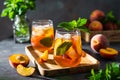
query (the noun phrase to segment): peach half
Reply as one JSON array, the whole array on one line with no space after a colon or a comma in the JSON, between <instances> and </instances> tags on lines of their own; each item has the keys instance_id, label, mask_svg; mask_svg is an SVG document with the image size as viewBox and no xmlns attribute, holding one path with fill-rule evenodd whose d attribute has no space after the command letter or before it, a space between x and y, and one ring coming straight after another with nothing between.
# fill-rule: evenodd
<instances>
[{"instance_id":1,"label":"peach half","mask_svg":"<svg viewBox=\"0 0 120 80\"><path fill-rule=\"evenodd\" d=\"M15 68L20 64L24 66L27 66L29 63L29 59L27 55L23 54L13 54L9 56L9 62L12 68Z\"/></svg>"},{"instance_id":2,"label":"peach half","mask_svg":"<svg viewBox=\"0 0 120 80\"><path fill-rule=\"evenodd\" d=\"M114 56L118 55L118 51L117 50L113 48L108 47L105 49L100 49L100 51L99 52L102 57L110 59L116 57Z\"/></svg>"}]
</instances>

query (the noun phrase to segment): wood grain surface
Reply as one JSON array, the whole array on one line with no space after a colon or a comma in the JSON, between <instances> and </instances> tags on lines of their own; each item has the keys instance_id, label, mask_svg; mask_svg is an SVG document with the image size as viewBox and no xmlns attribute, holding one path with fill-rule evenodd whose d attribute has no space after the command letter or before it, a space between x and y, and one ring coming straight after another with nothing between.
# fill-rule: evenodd
<instances>
[{"instance_id":1,"label":"wood grain surface","mask_svg":"<svg viewBox=\"0 0 120 80\"><path fill-rule=\"evenodd\" d=\"M96 59L87 53L85 57L81 57L81 61L79 65L75 67L62 67L58 65L54 62L53 55L54 54L49 54L49 58L47 62L43 63L44 64L39 63L39 58L40 54L43 54L35 51L37 50L34 50L32 46L30 45L29 45L25 47L25 51L28 56L34 65L36 65L36 67L38 70L40 74L40 75L45 76L54 76L58 75L71 74L78 73L87 72L91 70L92 69L98 70L100 66L100 62Z\"/></svg>"}]
</instances>

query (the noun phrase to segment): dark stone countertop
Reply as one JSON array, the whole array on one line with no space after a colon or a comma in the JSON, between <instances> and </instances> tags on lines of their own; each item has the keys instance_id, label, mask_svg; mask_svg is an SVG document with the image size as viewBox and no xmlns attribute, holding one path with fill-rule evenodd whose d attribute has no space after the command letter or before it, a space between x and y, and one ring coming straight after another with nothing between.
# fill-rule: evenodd
<instances>
[{"instance_id":1,"label":"dark stone countertop","mask_svg":"<svg viewBox=\"0 0 120 80\"><path fill-rule=\"evenodd\" d=\"M90 72L88 73L84 73L64 75L60 76L50 77L39 76L41 75L36 71L34 75L33 73L33 76L29 77L25 77L21 76L18 74L17 74L16 70L12 68L9 64L8 58L11 54L16 53L21 53L25 54L25 49L24 49L26 45L28 45L31 43L18 44L20 43L15 43L13 39L8 39L0 41L0 80L55 80L53 79L57 80L55 79L60 80L86 80L87 78L87 74L88 76ZM120 54L114 59L112 60L108 60L102 58L102 56L101 58L99 54L95 54L91 51L90 46L90 44L89 43L85 43L83 40L83 49L87 50L88 53L93 56L100 61L100 68L104 69L105 68L105 64L107 63L116 62L120 62ZM110 43L110 47L112 47L120 51L120 42L116 42L118 43ZM29 66L33 66L34 68L34 65L30 62Z\"/></svg>"}]
</instances>

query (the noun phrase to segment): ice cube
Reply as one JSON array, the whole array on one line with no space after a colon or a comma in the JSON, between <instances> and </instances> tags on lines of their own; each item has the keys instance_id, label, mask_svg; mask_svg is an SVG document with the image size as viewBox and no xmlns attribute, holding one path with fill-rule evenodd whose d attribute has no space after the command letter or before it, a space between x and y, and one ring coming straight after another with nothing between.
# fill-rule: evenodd
<instances>
[{"instance_id":1,"label":"ice cube","mask_svg":"<svg viewBox=\"0 0 120 80\"><path fill-rule=\"evenodd\" d=\"M42 29L39 27L34 27L34 29L32 31L32 35L40 36L41 35L44 33Z\"/></svg>"},{"instance_id":2,"label":"ice cube","mask_svg":"<svg viewBox=\"0 0 120 80\"><path fill-rule=\"evenodd\" d=\"M65 34L64 34L63 38L66 39L71 39L71 34L67 34L69 33Z\"/></svg>"},{"instance_id":3,"label":"ice cube","mask_svg":"<svg viewBox=\"0 0 120 80\"><path fill-rule=\"evenodd\" d=\"M63 35L58 33L55 35L55 38L63 38Z\"/></svg>"}]
</instances>

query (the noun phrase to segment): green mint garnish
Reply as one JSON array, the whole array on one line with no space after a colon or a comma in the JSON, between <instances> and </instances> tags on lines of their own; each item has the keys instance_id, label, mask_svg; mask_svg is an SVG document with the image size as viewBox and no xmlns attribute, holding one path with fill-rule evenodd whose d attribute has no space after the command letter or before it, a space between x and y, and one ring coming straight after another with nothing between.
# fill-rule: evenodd
<instances>
[{"instance_id":1,"label":"green mint garnish","mask_svg":"<svg viewBox=\"0 0 120 80\"><path fill-rule=\"evenodd\" d=\"M65 54L66 51L71 47L72 43L73 42L65 42L63 43L57 48L56 53L57 55L61 55Z\"/></svg>"},{"instance_id":2,"label":"green mint garnish","mask_svg":"<svg viewBox=\"0 0 120 80\"><path fill-rule=\"evenodd\" d=\"M116 23L115 16L114 16L112 11L109 11L105 16L105 18L103 22L104 23L111 22Z\"/></svg>"},{"instance_id":3,"label":"green mint garnish","mask_svg":"<svg viewBox=\"0 0 120 80\"><path fill-rule=\"evenodd\" d=\"M4 3L4 4L6 7L2 10L1 17L9 16L7 17L11 20L13 20L14 19L16 15L20 15L18 16L25 15L26 14L28 10L32 10L35 9L36 5L35 4L35 0L5 0Z\"/></svg>"},{"instance_id":4,"label":"green mint garnish","mask_svg":"<svg viewBox=\"0 0 120 80\"><path fill-rule=\"evenodd\" d=\"M87 19L85 18L80 18L77 20L73 20L69 22L62 22L58 24L59 29L60 28L63 28L68 31L73 30L79 29L80 30L85 32L89 32L89 29L85 27L86 22L87 24Z\"/></svg>"},{"instance_id":5,"label":"green mint garnish","mask_svg":"<svg viewBox=\"0 0 120 80\"><path fill-rule=\"evenodd\" d=\"M40 40L40 42L41 44L47 47L51 47L53 42L53 39L51 37L47 37Z\"/></svg>"},{"instance_id":6,"label":"green mint garnish","mask_svg":"<svg viewBox=\"0 0 120 80\"><path fill-rule=\"evenodd\" d=\"M106 66L105 70L100 69L97 73L93 70L95 69L91 69L91 77L90 75L89 80L120 80L120 64L115 62L108 64L106 64Z\"/></svg>"}]
</instances>

